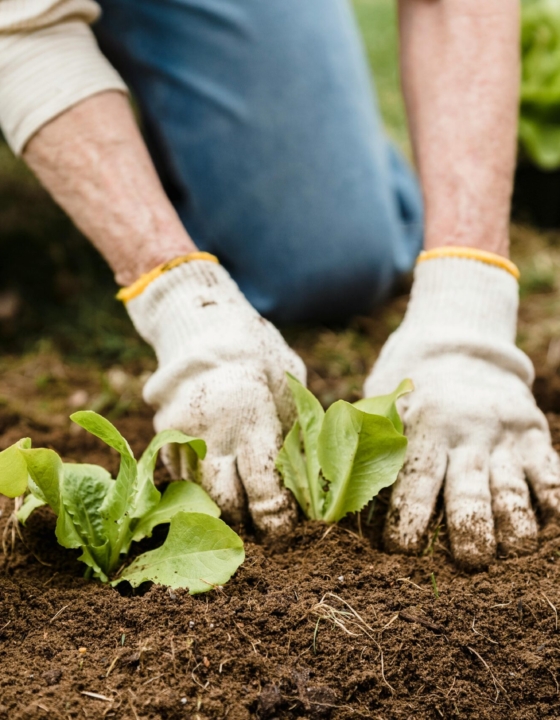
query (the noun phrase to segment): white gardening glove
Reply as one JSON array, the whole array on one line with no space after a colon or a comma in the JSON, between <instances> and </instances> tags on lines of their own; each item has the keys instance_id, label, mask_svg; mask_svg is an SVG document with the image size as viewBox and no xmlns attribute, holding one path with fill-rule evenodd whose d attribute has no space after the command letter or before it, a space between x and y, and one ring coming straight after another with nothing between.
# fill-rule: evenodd
<instances>
[{"instance_id":1,"label":"white gardening glove","mask_svg":"<svg viewBox=\"0 0 560 720\"><path fill-rule=\"evenodd\" d=\"M409 376L416 387L399 405L409 441L407 461L393 489L385 530L385 545L391 550L414 552L420 549L443 482L446 518L453 555L460 564L472 568L485 566L495 555L497 543L500 553L531 551L536 546L537 528L526 477L545 517L558 514L560 507L560 460L552 448L547 421L532 397L533 364L515 345L519 284L507 270L472 259L442 257L421 262L417 267L411 296L404 322L388 341L364 386L365 397L385 393Z\"/></svg>"},{"instance_id":2,"label":"white gardening glove","mask_svg":"<svg viewBox=\"0 0 560 720\"><path fill-rule=\"evenodd\" d=\"M206 459L199 463L197 478L223 511L224 518L233 523L242 522L248 510L257 528L268 536L278 536L292 525L296 517L292 497L283 486L274 465L283 435L293 423L295 410L286 380L286 370L305 382L306 372L302 361L287 345L278 331L255 311L224 268L211 262L199 260L179 265L151 282L142 293L127 303L127 309L139 333L156 351L159 368L146 384L144 394L146 401L156 408L155 430L173 428L204 439L208 447ZM171 446L166 454L166 462L174 478L189 476L189 458L181 446Z\"/></svg>"}]
</instances>

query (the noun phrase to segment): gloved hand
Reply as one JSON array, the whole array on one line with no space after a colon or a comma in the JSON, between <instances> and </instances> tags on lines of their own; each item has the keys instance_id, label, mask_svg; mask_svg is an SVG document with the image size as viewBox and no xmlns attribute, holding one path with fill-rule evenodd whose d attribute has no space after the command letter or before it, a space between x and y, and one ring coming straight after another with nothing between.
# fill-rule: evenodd
<instances>
[{"instance_id":1,"label":"gloved hand","mask_svg":"<svg viewBox=\"0 0 560 720\"><path fill-rule=\"evenodd\" d=\"M460 564L472 568L485 566L494 557L497 543L500 552L529 553L536 545L537 527L526 477L545 517L560 513L560 461L552 447L546 418L537 407L530 389L534 375L531 361L515 345L518 298L518 282L508 271L473 259L442 257L418 263L411 297L403 323L389 339L365 384L365 397L385 393L406 376L412 379L416 389L399 404L409 442L406 463L393 489L385 530L385 545L391 550L414 552L420 549L443 482L446 518L453 555Z\"/></svg>"},{"instance_id":2,"label":"gloved hand","mask_svg":"<svg viewBox=\"0 0 560 720\"><path fill-rule=\"evenodd\" d=\"M151 282L139 295L127 303L127 309L139 333L156 351L159 367L143 388L145 400L156 408L155 430L174 428L205 440L208 448L206 459L199 463L197 479L220 507L226 520L233 523L241 522L249 511L257 528L268 536L277 536L294 524L296 513L292 497L283 486L274 465L283 435L293 424L295 409L286 381L286 370L305 382L306 374L303 362L287 345L278 331L254 310L224 268L211 262L199 260L179 265ZM189 477L189 458L180 446L170 446L164 457L174 478Z\"/></svg>"}]
</instances>

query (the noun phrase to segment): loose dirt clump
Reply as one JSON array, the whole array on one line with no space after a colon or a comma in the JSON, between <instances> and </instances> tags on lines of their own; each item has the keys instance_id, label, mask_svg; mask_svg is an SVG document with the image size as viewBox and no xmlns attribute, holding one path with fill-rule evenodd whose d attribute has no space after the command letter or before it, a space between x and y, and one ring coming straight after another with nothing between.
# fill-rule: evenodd
<instances>
[{"instance_id":1,"label":"loose dirt clump","mask_svg":"<svg viewBox=\"0 0 560 720\"><path fill-rule=\"evenodd\" d=\"M14 720L40 718L113 718L137 720L213 719L364 718L456 718L560 718L560 647L557 610L560 606L560 527L552 524L541 530L537 553L526 558L497 559L485 572L469 575L458 570L451 562L442 518L434 524L427 553L419 557L388 556L378 546L386 496L381 496L369 524L367 513L337 528L303 521L280 549L264 548L245 531L247 561L230 583L208 594L191 597L185 592L151 586L134 595L84 580L75 555L56 545L53 516L44 508L35 513L12 545L10 532L0 578L0 717ZM56 428L30 431L35 445L52 445L67 459L102 463L114 472L119 460L99 442L81 431ZM148 412L119 420L118 427L140 452L153 433ZM4 417L3 447L29 431L17 417ZM12 502L4 501L0 532L7 526ZM162 533L141 545L141 551L162 541ZM560 440L560 422L551 415L554 437Z\"/></svg>"}]
</instances>

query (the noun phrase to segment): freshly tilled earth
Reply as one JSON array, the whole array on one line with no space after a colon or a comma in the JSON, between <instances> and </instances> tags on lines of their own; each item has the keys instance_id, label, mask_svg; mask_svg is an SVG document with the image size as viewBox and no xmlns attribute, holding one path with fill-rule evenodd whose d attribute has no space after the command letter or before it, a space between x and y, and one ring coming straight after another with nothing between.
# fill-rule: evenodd
<instances>
[{"instance_id":1,"label":"freshly tilled earth","mask_svg":"<svg viewBox=\"0 0 560 720\"><path fill-rule=\"evenodd\" d=\"M379 543L386 498L381 496L369 524L367 513L337 528L303 521L282 548L264 548L245 531L247 562L225 588L197 596L153 586L133 595L84 580L76 555L56 545L53 515L47 510L36 511L19 537L8 529L0 577L0 718L114 718L136 720L286 718L470 718L507 719L560 718L560 641L557 612L560 605L560 526L541 528L538 551L529 557L498 559L484 572L471 575L459 571L450 560L444 523L435 521L428 550L419 558L384 554ZM66 459L97 462L115 472L118 458L98 441L79 431L27 427L21 419L5 419L2 447L25 435L32 435L35 445L53 445ZM153 434L149 413L140 413L116 423L139 453ZM6 529L12 501L3 501L0 531ZM551 415L554 437L560 441L560 423ZM163 539L162 532L140 548L152 547Z\"/></svg>"}]
</instances>

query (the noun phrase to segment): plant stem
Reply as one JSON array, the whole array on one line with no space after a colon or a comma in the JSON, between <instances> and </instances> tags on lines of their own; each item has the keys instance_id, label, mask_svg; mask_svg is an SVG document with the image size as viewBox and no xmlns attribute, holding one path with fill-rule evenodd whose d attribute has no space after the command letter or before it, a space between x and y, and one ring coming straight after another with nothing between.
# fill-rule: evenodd
<instances>
[{"instance_id":1,"label":"plant stem","mask_svg":"<svg viewBox=\"0 0 560 720\"><path fill-rule=\"evenodd\" d=\"M437 584L435 576L433 572L431 574L431 580L434 593L436 599L439 598L439 593Z\"/></svg>"},{"instance_id":2,"label":"plant stem","mask_svg":"<svg viewBox=\"0 0 560 720\"><path fill-rule=\"evenodd\" d=\"M116 541L112 549L107 574L112 574L118 567L120 563L120 558L125 539L128 535L131 521L127 514L119 530Z\"/></svg>"}]
</instances>

